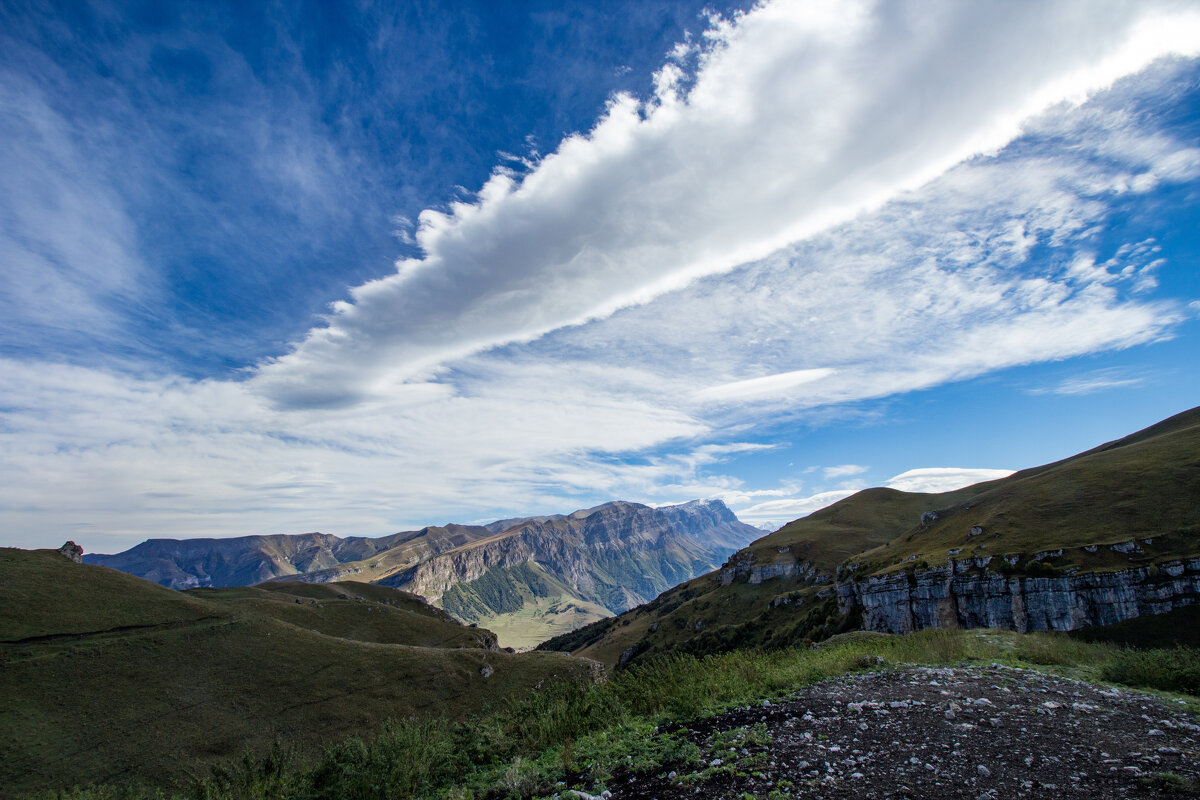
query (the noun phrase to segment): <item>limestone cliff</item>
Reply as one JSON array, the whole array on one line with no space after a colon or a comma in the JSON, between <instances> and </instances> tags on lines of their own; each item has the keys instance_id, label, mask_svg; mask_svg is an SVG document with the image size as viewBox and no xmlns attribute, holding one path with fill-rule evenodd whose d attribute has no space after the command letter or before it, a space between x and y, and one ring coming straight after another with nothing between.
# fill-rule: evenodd
<instances>
[{"instance_id":1,"label":"limestone cliff","mask_svg":"<svg viewBox=\"0 0 1200 800\"><path fill-rule=\"evenodd\" d=\"M1129 569L1047 577L1028 576L1012 577L980 571L977 560L952 561L945 566L872 576L865 581L837 585L839 611L846 613L861 609L864 629L902 634L927 627L960 628L988 627L1026 631L1049 630L1065 631L1117 623L1143 615L1164 613L1179 607L1200 603L1200 557Z\"/></svg>"}]
</instances>

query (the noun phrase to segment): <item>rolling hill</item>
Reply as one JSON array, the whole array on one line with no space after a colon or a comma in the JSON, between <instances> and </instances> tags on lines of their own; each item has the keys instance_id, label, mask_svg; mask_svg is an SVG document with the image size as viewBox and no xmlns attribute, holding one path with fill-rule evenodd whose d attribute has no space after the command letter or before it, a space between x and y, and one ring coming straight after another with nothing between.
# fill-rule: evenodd
<instances>
[{"instance_id":1,"label":"rolling hill","mask_svg":"<svg viewBox=\"0 0 1200 800\"><path fill-rule=\"evenodd\" d=\"M1063 460L952 492L925 495L880 488L863 491L788 525L740 550L720 569L669 590L650 603L543 643L542 648L563 650L618 664L673 650L708 652L746 646L781 647L858 627L887 632L905 632L926 627L1001 627L1022 630L1069 630L1111 624L1200 602L1200 409L1193 409L1129 436Z\"/></svg>"},{"instance_id":2,"label":"rolling hill","mask_svg":"<svg viewBox=\"0 0 1200 800\"><path fill-rule=\"evenodd\" d=\"M505 703L551 678L587 680L592 664L566 655L539 653L513 655L496 649L494 634L465 626L407 593L368 584L271 584L259 587L174 591L109 568L74 563L58 552L0 549L0 730L0 796L16 796L27 790L133 779L168 785L250 750L262 753L279 737L310 753L345 736L374 732L386 718L443 714L465 716Z\"/></svg>"}]
</instances>

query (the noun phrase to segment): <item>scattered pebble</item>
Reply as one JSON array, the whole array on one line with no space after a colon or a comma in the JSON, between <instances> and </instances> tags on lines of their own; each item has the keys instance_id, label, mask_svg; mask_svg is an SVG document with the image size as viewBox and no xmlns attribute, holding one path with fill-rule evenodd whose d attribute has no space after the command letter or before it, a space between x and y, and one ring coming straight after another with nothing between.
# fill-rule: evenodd
<instances>
[{"instance_id":1,"label":"scattered pebble","mask_svg":"<svg viewBox=\"0 0 1200 800\"><path fill-rule=\"evenodd\" d=\"M795 691L790 697L683 724L688 738L702 749L707 768L726 767L702 778L705 766L666 764L653 777L613 771L612 800L678 800L695 797L763 796L787 786L786 796L818 800L873 800L877 798L957 797L996 800L1052 796L1141 797L1155 793L1143 782L1155 774L1170 772L1180 780L1200 785L1200 763L1189 755L1200 751L1200 724L1178 705L1130 690L1103 688L1027 670L994 665L951 668L922 667L843 676ZM714 748L716 735L755 725L765 726L771 742L750 744L725 738ZM1144 751L1126 750L1149 736L1156 741Z\"/></svg>"}]
</instances>

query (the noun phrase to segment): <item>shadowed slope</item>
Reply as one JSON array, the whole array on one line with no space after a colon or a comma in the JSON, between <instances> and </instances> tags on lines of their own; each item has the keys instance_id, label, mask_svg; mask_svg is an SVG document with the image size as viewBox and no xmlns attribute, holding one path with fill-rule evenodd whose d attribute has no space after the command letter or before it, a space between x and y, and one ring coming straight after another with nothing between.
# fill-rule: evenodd
<instances>
[{"instance_id":1,"label":"shadowed slope","mask_svg":"<svg viewBox=\"0 0 1200 800\"><path fill-rule=\"evenodd\" d=\"M166 784L252 749L262 752L280 735L307 752L348 735L370 732L387 717L415 715L468 715L523 694L549 677L585 676L589 665L572 658L548 654L513 655L470 645L495 641L488 631L460 626L433 609L406 608L411 600L384 587L350 585L337 597L290 594L285 587L175 592L106 568L74 564L55 551L0 551L0 795L90 781L142 780Z\"/></svg>"}]
</instances>

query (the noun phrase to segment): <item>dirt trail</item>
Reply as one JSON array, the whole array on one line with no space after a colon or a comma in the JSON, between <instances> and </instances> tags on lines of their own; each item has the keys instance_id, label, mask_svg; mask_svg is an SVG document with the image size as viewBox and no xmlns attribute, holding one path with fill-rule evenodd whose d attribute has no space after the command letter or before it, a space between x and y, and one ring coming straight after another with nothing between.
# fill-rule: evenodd
<instances>
[{"instance_id":1,"label":"dirt trail","mask_svg":"<svg viewBox=\"0 0 1200 800\"><path fill-rule=\"evenodd\" d=\"M847 800L854 798L969 798L983 800L1036 797L1121 797L1195 796L1200 780L1200 721L1177 704L1133 691L1101 687L993 664L987 667L913 668L847 676L807 687L784 702L744 708L678 727L703 750L706 768L698 770L667 766L655 776L616 774L608 784L613 800L768 796Z\"/></svg>"}]
</instances>

